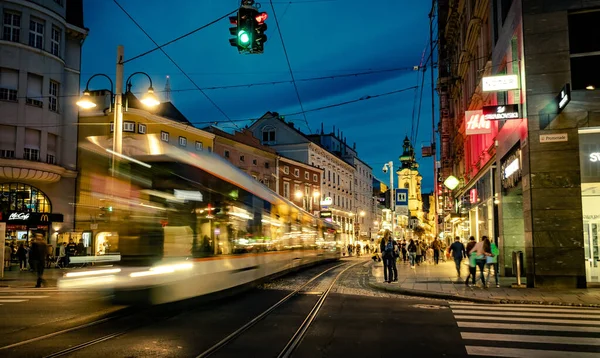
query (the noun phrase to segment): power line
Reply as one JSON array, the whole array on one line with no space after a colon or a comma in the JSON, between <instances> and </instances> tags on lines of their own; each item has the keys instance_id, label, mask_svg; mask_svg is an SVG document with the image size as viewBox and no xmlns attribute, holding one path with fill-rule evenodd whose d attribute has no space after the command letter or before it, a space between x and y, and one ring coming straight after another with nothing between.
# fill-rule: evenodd
<instances>
[{"instance_id":1,"label":"power line","mask_svg":"<svg viewBox=\"0 0 600 358\"><path fill-rule=\"evenodd\" d=\"M121 6L117 0L112 0L130 19L155 45L159 47L159 49L179 70L204 96L224 117L231 121L231 118L210 98L195 82L173 59L172 57L168 55L164 49L159 46L157 42L153 39L129 13Z\"/></svg>"},{"instance_id":2,"label":"power line","mask_svg":"<svg viewBox=\"0 0 600 358\"><path fill-rule=\"evenodd\" d=\"M273 13L277 28L280 38L285 56L290 74L301 110L304 118L305 123L308 129L309 133L312 133L308 121L307 121L303 105L294 76L289 58L278 20L274 7L272 0L269 0Z\"/></svg>"},{"instance_id":3,"label":"power line","mask_svg":"<svg viewBox=\"0 0 600 358\"><path fill-rule=\"evenodd\" d=\"M226 14L215 20L185 34L180 36L157 47L151 50L149 50L131 58L122 62L124 64L139 58L147 55L153 52L169 45L193 34L220 21L238 11L237 7L236 9Z\"/></svg>"}]
</instances>

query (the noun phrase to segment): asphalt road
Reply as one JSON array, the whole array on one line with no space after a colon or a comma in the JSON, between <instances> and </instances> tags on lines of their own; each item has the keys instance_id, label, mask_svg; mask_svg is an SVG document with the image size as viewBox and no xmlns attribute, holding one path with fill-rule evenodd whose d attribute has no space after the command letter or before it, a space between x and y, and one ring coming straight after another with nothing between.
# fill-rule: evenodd
<instances>
[{"instance_id":1,"label":"asphalt road","mask_svg":"<svg viewBox=\"0 0 600 358\"><path fill-rule=\"evenodd\" d=\"M401 355L435 357L492 356L499 354L515 357L559 357L567 351L578 357L595 357L600 351L600 310L571 308L506 305L480 305L405 297L372 290L365 282L368 266L361 263L344 273L338 280L292 356L297 357L385 357ZM110 317L105 322L8 349L0 349L1 357L43 357L89 342L96 344L68 353L72 357L196 357L268 308L319 272L336 264L330 264L313 268L281 278L235 296L202 303L190 302L138 309L109 306L97 293L67 293L35 291L35 295L45 297L1 304L0 347L102 317ZM210 357L277 357L341 269L337 268L324 275ZM15 293L13 297L26 296L30 293ZM2 297L9 295L4 291L0 291Z\"/></svg>"}]
</instances>

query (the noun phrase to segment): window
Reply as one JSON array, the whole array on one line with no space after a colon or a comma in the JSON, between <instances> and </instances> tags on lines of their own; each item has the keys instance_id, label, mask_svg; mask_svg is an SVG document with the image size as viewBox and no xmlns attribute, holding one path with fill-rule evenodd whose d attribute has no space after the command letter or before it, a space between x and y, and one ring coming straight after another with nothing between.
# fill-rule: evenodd
<instances>
[{"instance_id":1,"label":"window","mask_svg":"<svg viewBox=\"0 0 600 358\"><path fill-rule=\"evenodd\" d=\"M0 68L0 100L8 101L17 102L17 97L18 81L19 71L4 68Z\"/></svg>"},{"instance_id":2,"label":"window","mask_svg":"<svg viewBox=\"0 0 600 358\"><path fill-rule=\"evenodd\" d=\"M59 85L58 83L54 81L50 81L49 88L49 108L51 111L58 112L58 103L59 89Z\"/></svg>"},{"instance_id":3,"label":"window","mask_svg":"<svg viewBox=\"0 0 600 358\"><path fill-rule=\"evenodd\" d=\"M43 49L44 39L44 22L41 20L31 18L30 22L29 41L30 46L40 49Z\"/></svg>"},{"instance_id":4,"label":"window","mask_svg":"<svg viewBox=\"0 0 600 358\"><path fill-rule=\"evenodd\" d=\"M15 151L13 150L0 150L0 158L15 158Z\"/></svg>"},{"instance_id":5,"label":"window","mask_svg":"<svg viewBox=\"0 0 600 358\"><path fill-rule=\"evenodd\" d=\"M227 150L224 151L224 156L225 158L229 158L230 156L230 152Z\"/></svg>"},{"instance_id":6,"label":"window","mask_svg":"<svg viewBox=\"0 0 600 358\"><path fill-rule=\"evenodd\" d=\"M569 14L568 22L569 32L570 59L571 77L571 85L573 90L592 89L596 89L600 88L600 69L597 64L600 59L600 42L600 35L597 30L597 25L600 20L600 11L589 11L589 12Z\"/></svg>"},{"instance_id":7,"label":"window","mask_svg":"<svg viewBox=\"0 0 600 358\"><path fill-rule=\"evenodd\" d=\"M300 192L301 195L302 192L300 190L300 185L298 184L294 184L294 198L296 198L296 193Z\"/></svg>"},{"instance_id":8,"label":"window","mask_svg":"<svg viewBox=\"0 0 600 358\"><path fill-rule=\"evenodd\" d=\"M240 161L243 162L245 161L245 156L243 155L240 156Z\"/></svg>"},{"instance_id":9,"label":"window","mask_svg":"<svg viewBox=\"0 0 600 358\"><path fill-rule=\"evenodd\" d=\"M128 121L124 121L123 124L123 132L135 132L135 122Z\"/></svg>"},{"instance_id":10,"label":"window","mask_svg":"<svg viewBox=\"0 0 600 358\"><path fill-rule=\"evenodd\" d=\"M61 30L55 27L52 27L51 34L51 54L56 55L54 56L60 57L60 45L61 37L62 33Z\"/></svg>"},{"instance_id":11,"label":"window","mask_svg":"<svg viewBox=\"0 0 600 358\"><path fill-rule=\"evenodd\" d=\"M289 168L288 166L284 166L283 170L284 172L284 174L289 174Z\"/></svg>"},{"instance_id":12,"label":"window","mask_svg":"<svg viewBox=\"0 0 600 358\"><path fill-rule=\"evenodd\" d=\"M267 126L262 129L262 143L265 144L276 144L276 129L270 126Z\"/></svg>"},{"instance_id":13,"label":"window","mask_svg":"<svg viewBox=\"0 0 600 358\"><path fill-rule=\"evenodd\" d=\"M305 180L309 180L310 179L310 175L309 172L305 172L304 175L305 173L304 178Z\"/></svg>"},{"instance_id":14,"label":"window","mask_svg":"<svg viewBox=\"0 0 600 358\"><path fill-rule=\"evenodd\" d=\"M0 212L14 211L31 212L39 212L50 213L52 210L50 201L46 195L38 189L26 184L12 182L14 183L8 183L0 184Z\"/></svg>"},{"instance_id":15,"label":"window","mask_svg":"<svg viewBox=\"0 0 600 358\"><path fill-rule=\"evenodd\" d=\"M264 165L264 167L268 169L269 167L270 169L270 163L269 162L265 162Z\"/></svg>"},{"instance_id":16,"label":"window","mask_svg":"<svg viewBox=\"0 0 600 358\"><path fill-rule=\"evenodd\" d=\"M54 164L56 163L55 160L55 156L50 154L47 154L46 159L46 163L50 164Z\"/></svg>"},{"instance_id":17,"label":"window","mask_svg":"<svg viewBox=\"0 0 600 358\"><path fill-rule=\"evenodd\" d=\"M7 41L16 42L20 42L20 37L21 15L17 14L5 12L4 14L3 27L3 40Z\"/></svg>"},{"instance_id":18,"label":"window","mask_svg":"<svg viewBox=\"0 0 600 358\"><path fill-rule=\"evenodd\" d=\"M37 75L29 73L27 77L27 91L26 104L38 107L43 107L42 86L43 78Z\"/></svg>"},{"instance_id":19,"label":"window","mask_svg":"<svg viewBox=\"0 0 600 358\"><path fill-rule=\"evenodd\" d=\"M300 170L298 169L294 169L294 176L299 177L300 175Z\"/></svg>"},{"instance_id":20,"label":"window","mask_svg":"<svg viewBox=\"0 0 600 358\"><path fill-rule=\"evenodd\" d=\"M253 165L257 165L257 160L255 159L252 160Z\"/></svg>"},{"instance_id":21,"label":"window","mask_svg":"<svg viewBox=\"0 0 600 358\"><path fill-rule=\"evenodd\" d=\"M283 195L284 197L289 199L290 193L290 183L288 182L284 182L283 185Z\"/></svg>"},{"instance_id":22,"label":"window","mask_svg":"<svg viewBox=\"0 0 600 358\"><path fill-rule=\"evenodd\" d=\"M138 133L141 134L146 134L147 132L147 128L145 124L138 123Z\"/></svg>"},{"instance_id":23,"label":"window","mask_svg":"<svg viewBox=\"0 0 600 358\"><path fill-rule=\"evenodd\" d=\"M24 159L34 161L38 161L39 159L39 151L38 149L24 148Z\"/></svg>"},{"instance_id":24,"label":"window","mask_svg":"<svg viewBox=\"0 0 600 358\"><path fill-rule=\"evenodd\" d=\"M203 149L203 143L198 141L196 141L195 144L195 150L198 151L202 151Z\"/></svg>"},{"instance_id":25,"label":"window","mask_svg":"<svg viewBox=\"0 0 600 358\"><path fill-rule=\"evenodd\" d=\"M314 182L318 182L318 175L317 174L313 174L313 180Z\"/></svg>"},{"instance_id":26,"label":"window","mask_svg":"<svg viewBox=\"0 0 600 358\"><path fill-rule=\"evenodd\" d=\"M167 132L161 131L161 140L165 142L169 142L169 133Z\"/></svg>"},{"instance_id":27,"label":"window","mask_svg":"<svg viewBox=\"0 0 600 358\"><path fill-rule=\"evenodd\" d=\"M187 138L183 137L184 136L179 136L178 140L179 146L183 147L187 147Z\"/></svg>"}]
</instances>

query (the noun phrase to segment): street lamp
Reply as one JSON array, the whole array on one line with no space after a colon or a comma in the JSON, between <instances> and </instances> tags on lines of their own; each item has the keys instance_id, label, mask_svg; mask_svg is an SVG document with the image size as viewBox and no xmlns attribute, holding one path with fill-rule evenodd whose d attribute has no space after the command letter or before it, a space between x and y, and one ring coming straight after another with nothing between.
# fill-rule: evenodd
<instances>
[{"instance_id":1,"label":"street lamp","mask_svg":"<svg viewBox=\"0 0 600 358\"><path fill-rule=\"evenodd\" d=\"M390 206L392 218L391 223L392 231L392 235L394 235L395 227L395 201L394 178L394 170L393 161L389 161L388 163L384 164L383 169L382 169L385 174L389 171L390 175Z\"/></svg>"}]
</instances>

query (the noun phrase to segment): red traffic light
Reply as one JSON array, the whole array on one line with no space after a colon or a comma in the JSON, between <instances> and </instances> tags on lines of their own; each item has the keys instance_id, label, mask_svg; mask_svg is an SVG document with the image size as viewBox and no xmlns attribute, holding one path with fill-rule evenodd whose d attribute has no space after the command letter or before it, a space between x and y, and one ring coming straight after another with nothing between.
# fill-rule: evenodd
<instances>
[{"instance_id":1,"label":"red traffic light","mask_svg":"<svg viewBox=\"0 0 600 358\"><path fill-rule=\"evenodd\" d=\"M259 13L255 18L258 24L263 24L266 20L268 18L268 14L265 12L261 12L263 13Z\"/></svg>"}]
</instances>

